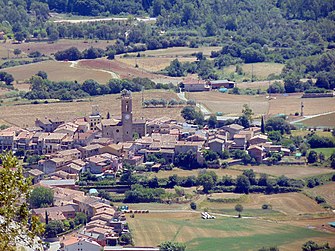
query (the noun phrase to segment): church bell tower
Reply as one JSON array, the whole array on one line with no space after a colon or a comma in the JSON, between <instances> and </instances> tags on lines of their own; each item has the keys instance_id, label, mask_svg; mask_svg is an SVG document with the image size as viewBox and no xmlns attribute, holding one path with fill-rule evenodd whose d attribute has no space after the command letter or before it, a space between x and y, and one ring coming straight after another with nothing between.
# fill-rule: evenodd
<instances>
[{"instance_id":1,"label":"church bell tower","mask_svg":"<svg viewBox=\"0 0 335 251\"><path fill-rule=\"evenodd\" d=\"M132 115L132 99L131 92L126 90L122 92L121 97L121 111L122 117L123 141L132 141L133 137L133 133L132 126L133 122Z\"/></svg>"}]
</instances>

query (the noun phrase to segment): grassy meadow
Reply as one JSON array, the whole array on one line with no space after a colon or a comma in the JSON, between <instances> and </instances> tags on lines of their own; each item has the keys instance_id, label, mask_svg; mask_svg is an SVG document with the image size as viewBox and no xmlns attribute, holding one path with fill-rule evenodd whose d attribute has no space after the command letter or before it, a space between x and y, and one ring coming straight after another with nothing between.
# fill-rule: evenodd
<instances>
[{"instance_id":1,"label":"grassy meadow","mask_svg":"<svg viewBox=\"0 0 335 251\"><path fill-rule=\"evenodd\" d=\"M320 238L325 241L334 238L334 234L324 233L301 227L298 227L276 222L244 218L240 219L236 218L218 216L215 220L205 220L201 219L200 214L192 213L180 213L176 214L168 213L150 213L148 214L136 215L135 218L130 218L128 222L133 233L135 245L142 246L148 246L157 245L162 242L168 240L182 242L186 243L188 251L206 250L210 251L223 250L254 250L266 246L290 246L294 242L299 242L301 246L307 239Z\"/></svg>"}]
</instances>

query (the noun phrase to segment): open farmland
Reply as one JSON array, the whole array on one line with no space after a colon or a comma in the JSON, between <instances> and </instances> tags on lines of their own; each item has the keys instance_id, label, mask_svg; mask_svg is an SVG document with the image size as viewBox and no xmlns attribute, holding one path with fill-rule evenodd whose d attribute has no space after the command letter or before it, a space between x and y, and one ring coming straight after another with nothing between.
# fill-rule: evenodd
<instances>
[{"instance_id":1,"label":"open farmland","mask_svg":"<svg viewBox=\"0 0 335 251\"><path fill-rule=\"evenodd\" d=\"M334 182L332 183L320 186L315 187L311 189L306 190L307 193L312 195L313 196L319 196L324 197L327 203L333 207L335 207L335 184Z\"/></svg>"},{"instance_id":2,"label":"open farmland","mask_svg":"<svg viewBox=\"0 0 335 251\"><path fill-rule=\"evenodd\" d=\"M305 215L318 214L322 214L326 213L326 210L312 199L301 193L287 193L283 194L274 194L270 195L260 194L253 194L245 195L246 197L239 203L243 205L244 209L244 215L253 216L257 215L264 216L270 215L276 212L280 212L283 216L291 218ZM212 202L205 200L199 206L202 208L207 208L213 212L220 213L237 214L234 211L234 207L237 203L228 203ZM260 207L264 204L269 204L272 208L272 212L268 213Z\"/></svg>"},{"instance_id":3,"label":"open farmland","mask_svg":"<svg viewBox=\"0 0 335 251\"><path fill-rule=\"evenodd\" d=\"M143 69L146 71L152 72L156 72L164 69L169 66L171 62L176 58L174 57L141 57L137 58L135 54L134 57L121 57L117 56L117 61L127 64L129 67L133 67L137 64L139 70ZM196 60L196 58L194 57L183 57L177 59L181 62L192 62Z\"/></svg>"},{"instance_id":4,"label":"open farmland","mask_svg":"<svg viewBox=\"0 0 335 251\"><path fill-rule=\"evenodd\" d=\"M167 83L173 82L177 83L180 82L181 78L176 78L165 76L158 74L154 74L138 68L135 68L135 65L131 66L118 60L96 59L90 60L80 60L78 64L79 67L82 68L100 70L107 71L111 71L118 75L122 79L130 79L138 77L143 78L148 78L156 82Z\"/></svg>"},{"instance_id":5,"label":"open farmland","mask_svg":"<svg viewBox=\"0 0 335 251\"><path fill-rule=\"evenodd\" d=\"M206 250L210 251L222 250L223 245L225 250L254 250L263 246L275 246L289 245L294 241L301 241L300 246L305 238L320 238L324 241L329 241L335 236L332 234L315 231L305 228L252 219L248 219L226 218L218 216L216 220L204 220L200 219L200 214L194 213L151 213L147 214L136 215L135 218L129 218L128 222L133 233L135 245L140 246L155 246L164 241L170 240L171 241L185 242L187 245L187 250Z\"/></svg>"},{"instance_id":6,"label":"open farmland","mask_svg":"<svg viewBox=\"0 0 335 251\"><path fill-rule=\"evenodd\" d=\"M284 64L274 63L256 63L252 64L242 64L241 66L244 74L243 78L249 78L251 79L253 73L254 78L259 79L267 79L267 78L270 74L274 74L279 75L282 71ZM230 74L235 72L236 66L231 66L227 67L224 69L224 73L229 74Z\"/></svg>"},{"instance_id":7,"label":"open farmland","mask_svg":"<svg viewBox=\"0 0 335 251\"><path fill-rule=\"evenodd\" d=\"M273 115L283 113L289 115L300 111L301 102L304 102L304 115L313 115L333 111L335 110L335 98L314 98L302 99L300 93L285 95L272 95L271 99L267 98L266 95L234 95L213 91L211 92L201 92L187 93L187 97L205 105L212 113L221 112L227 115L240 115L244 104L248 104L256 115L264 114ZM332 124L334 120L331 118L320 119L327 121ZM335 116L335 112L334 115L328 115L330 116Z\"/></svg>"},{"instance_id":8,"label":"open farmland","mask_svg":"<svg viewBox=\"0 0 335 251\"><path fill-rule=\"evenodd\" d=\"M262 165L258 166L253 166L249 168L252 169L257 173L264 173L273 176L278 177L282 175L284 175L290 178L296 179L309 177L311 176L325 174L331 173L335 173L334 169L317 167L301 166L289 166L281 165L269 166ZM236 170L244 170L247 168L244 166L234 166L233 168Z\"/></svg>"},{"instance_id":9,"label":"open farmland","mask_svg":"<svg viewBox=\"0 0 335 251\"><path fill-rule=\"evenodd\" d=\"M228 115L241 115L243 106L244 104L248 104L255 114L266 114L268 111L268 100L263 96L239 95L224 94L219 92L213 92L201 92L187 93L187 97L205 105L210 111L215 112L221 112Z\"/></svg>"},{"instance_id":10,"label":"open farmland","mask_svg":"<svg viewBox=\"0 0 335 251\"><path fill-rule=\"evenodd\" d=\"M45 55L50 56L58 51L67 49L74 46L75 47L82 51L91 47L95 47L103 49L106 49L107 46L114 43L103 40L85 40L65 39L61 39L53 43L47 42L32 42L16 44L13 44L9 42L2 44L2 47L8 50L20 49L24 53L28 54L31 52L38 51Z\"/></svg>"},{"instance_id":11,"label":"open farmland","mask_svg":"<svg viewBox=\"0 0 335 251\"><path fill-rule=\"evenodd\" d=\"M272 115L280 113L289 114L293 114L296 112L300 112L301 102L303 102L304 106L304 115L313 115L328 112L335 111L335 98L301 98L302 94L300 93L294 93L296 94L282 95L275 95L276 99L271 99L269 102L270 105L269 110L269 114L273 114Z\"/></svg>"},{"instance_id":12,"label":"open farmland","mask_svg":"<svg viewBox=\"0 0 335 251\"><path fill-rule=\"evenodd\" d=\"M29 125L30 126L34 125L34 122L37 117L56 117L69 120L79 117L90 115L92 109L92 105L98 105L103 116L106 116L107 112L115 116L120 116L120 97L119 93L114 95L106 95L88 99L83 102L66 102L43 104L15 105L17 106L0 106L0 119L10 124L21 126ZM180 115L181 107L171 108L150 108L142 109L141 104L142 93L133 93L133 110L134 118L138 118L142 117L147 118L155 118L165 116L177 119L181 119ZM148 91L144 92L144 99L159 98L169 99L173 98L178 99L174 92L164 91Z\"/></svg>"},{"instance_id":13,"label":"open farmland","mask_svg":"<svg viewBox=\"0 0 335 251\"><path fill-rule=\"evenodd\" d=\"M335 127L335 111L334 113L326 114L327 115L322 115L304 120L301 123L309 127L321 127L319 126L326 127ZM334 110L335 110L334 106L335 102L333 105L333 107L328 107Z\"/></svg>"},{"instance_id":14,"label":"open farmland","mask_svg":"<svg viewBox=\"0 0 335 251\"><path fill-rule=\"evenodd\" d=\"M28 79L39 71L45 71L48 75L48 79L55 81L75 81L82 82L88 79L93 79L101 83L106 83L109 79L113 78L113 73L103 72L98 70L92 69L85 69L76 67L76 65L70 62L48 61L44 61L42 62L25 65L17 66L9 68L6 68L6 71L14 76L15 80L24 81Z\"/></svg>"},{"instance_id":15,"label":"open farmland","mask_svg":"<svg viewBox=\"0 0 335 251\"><path fill-rule=\"evenodd\" d=\"M181 177L192 176L196 176L202 171L213 171L220 177L226 175L234 177L236 177L241 174L242 174L242 171L238 170L222 169L205 169L189 170L185 170L177 168L172 169L174 170L168 171L160 171L157 173L149 173L150 177L154 177L155 176L159 178L168 178L168 177L176 174L177 175Z\"/></svg>"}]
</instances>

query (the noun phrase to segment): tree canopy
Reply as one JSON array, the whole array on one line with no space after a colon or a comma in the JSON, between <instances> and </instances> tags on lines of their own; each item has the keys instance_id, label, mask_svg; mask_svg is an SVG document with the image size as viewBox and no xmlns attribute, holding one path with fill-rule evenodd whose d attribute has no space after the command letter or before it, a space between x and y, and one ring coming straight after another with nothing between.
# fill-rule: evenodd
<instances>
[{"instance_id":1,"label":"tree canopy","mask_svg":"<svg viewBox=\"0 0 335 251\"><path fill-rule=\"evenodd\" d=\"M31 189L30 185L30 181L25 178L24 179L22 167L18 165L18 161L11 152L0 155L3 168L0 169L0 227L0 233L1 239L0 246L0 250L6 250L10 251L15 250L19 242L29 246L33 244L36 235L41 235L44 231L43 225L39 223L39 219L35 216L30 216L28 205L28 201Z\"/></svg>"}]
</instances>

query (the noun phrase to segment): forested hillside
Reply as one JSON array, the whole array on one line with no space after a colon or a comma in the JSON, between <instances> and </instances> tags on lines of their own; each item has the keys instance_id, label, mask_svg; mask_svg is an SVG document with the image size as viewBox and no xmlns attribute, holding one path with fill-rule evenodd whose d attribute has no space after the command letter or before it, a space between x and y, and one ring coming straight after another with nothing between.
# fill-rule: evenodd
<instances>
[{"instance_id":1,"label":"forested hillside","mask_svg":"<svg viewBox=\"0 0 335 251\"><path fill-rule=\"evenodd\" d=\"M332 57L335 46L335 0L201 0L61 0L0 0L0 31L5 32L4 39L11 38L20 41L30 38L56 40L61 38L80 39L93 39L116 40L115 44L106 49L111 58L116 54L177 46L197 47L202 45L223 46L220 51L212 52L211 57L215 59L208 61L199 54L200 63L181 65L182 74L189 73L198 73L204 78L218 78L216 69L222 70L225 66L246 63L271 62L287 64L281 77L285 77L293 74L296 78L303 77L332 76L334 67L320 69L315 62L322 58ZM55 23L50 20L50 12L67 13L73 15L100 16L122 15L128 17L132 15L157 17L156 24L149 24L130 19L126 22L102 22L71 24L67 23ZM320 84L320 86L333 86L333 80L328 84ZM167 72L175 70L170 67Z\"/></svg>"}]
</instances>

